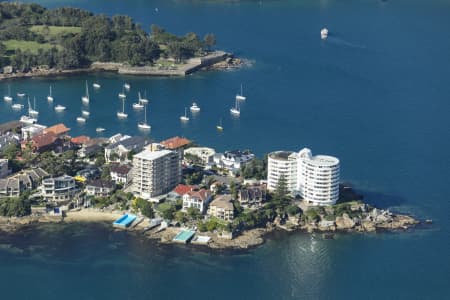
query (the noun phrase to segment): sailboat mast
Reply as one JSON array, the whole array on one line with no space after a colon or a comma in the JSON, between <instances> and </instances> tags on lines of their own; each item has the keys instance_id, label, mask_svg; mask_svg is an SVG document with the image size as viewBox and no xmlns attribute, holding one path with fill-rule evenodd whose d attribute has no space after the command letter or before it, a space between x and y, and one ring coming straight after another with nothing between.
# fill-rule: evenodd
<instances>
[{"instance_id":1,"label":"sailboat mast","mask_svg":"<svg viewBox=\"0 0 450 300\"><path fill-rule=\"evenodd\" d=\"M144 123L146 124L147 123L146 114L147 116L146 109L147 105L144 106L145 111L144 118L145 118L144 121L145 119Z\"/></svg>"},{"instance_id":2,"label":"sailboat mast","mask_svg":"<svg viewBox=\"0 0 450 300\"><path fill-rule=\"evenodd\" d=\"M123 106L122 113L124 113L124 102L125 100L123 98L122 102L123 100Z\"/></svg>"}]
</instances>

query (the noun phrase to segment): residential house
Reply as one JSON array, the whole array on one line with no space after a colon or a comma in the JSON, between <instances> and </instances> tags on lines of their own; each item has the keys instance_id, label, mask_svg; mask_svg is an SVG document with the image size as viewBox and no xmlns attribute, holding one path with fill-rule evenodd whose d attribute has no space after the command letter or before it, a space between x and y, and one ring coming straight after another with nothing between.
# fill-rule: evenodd
<instances>
[{"instance_id":1,"label":"residential house","mask_svg":"<svg viewBox=\"0 0 450 300\"><path fill-rule=\"evenodd\" d=\"M118 162L123 161L128 162L128 154L132 151L135 153L139 153L148 142L145 138L138 136L134 137L129 137L112 144L108 145L105 149L105 159L107 163L114 162Z\"/></svg>"},{"instance_id":2,"label":"residential house","mask_svg":"<svg viewBox=\"0 0 450 300\"><path fill-rule=\"evenodd\" d=\"M178 200L182 199L182 196L188 192L198 189L198 187L194 185L190 185L178 184L175 188L175 189L168 193L166 199L168 201L175 202Z\"/></svg>"},{"instance_id":3,"label":"residential house","mask_svg":"<svg viewBox=\"0 0 450 300\"><path fill-rule=\"evenodd\" d=\"M100 138L93 138L95 139L90 139L87 141L81 144L80 147L77 152L77 156L81 158L90 157L98 151L102 150L102 146L106 141L107 140Z\"/></svg>"},{"instance_id":4,"label":"residential house","mask_svg":"<svg viewBox=\"0 0 450 300\"><path fill-rule=\"evenodd\" d=\"M183 159L183 155L184 149L188 148L192 143L191 141L185 138L176 136L171 138L170 138L159 143L166 149L175 151L179 154L180 160L181 162Z\"/></svg>"},{"instance_id":5,"label":"residential house","mask_svg":"<svg viewBox=\"0 0 450 300\"><path fill-rule=\"evenodd\" d=\"M59 148L61 148L63 144L63 140L62 140L52 132L47 132L33 137L28 141L22 141L21 146L22 150L27 149L25 148L30 147L34 153L35 152L42 153L42 152L54 150L55 151Z\"/></svg>"},{"instance_id":6,"label":"residential house","mask_svg":"<svg viewBox=\"0 0 450 300\"><path fill-rule=\"evenodd\" d=\"M47 128L42 132L47 133L53 133L56 137L63 138L64 138L66 134L70 131L70 128L68 128L62 123L60 123L53 126Z\"/></svg>"},{"instance_id":7,"label":"residential house","mask_svg":"<svg viewBox=\"0 0 450 300\"><path fill-rule=\"evenodd\" d=\"M17 197L23 192L27 190L32 190L37 188L42 179L48 176L49 174L40 168L25 170L10 176L8 178L0 179L0 196L4 196Z\"/></svg>"},{"instance_id":8,"label":"residential house","mask_svg":"<svg viewBox=\"0 0 450 300\"><path fill-rule=\"evenodd\" d=\"M229 221L233 220L234 216L234 206L231 200L231 195L219 195L210 203L207 214L212 217L220 218L220 219L224 220Z\"/></svg>"},{"instance_id":9,"label":"residential house","mask_svg":"<svg viewBox=\"0 0 450 300\"><path fill-rule=\"evenodd\" d=\"M22 128L21 133L22 131L22 140L28 140L35 136L36 136L43 133L44 129L48 128L46 127L48 126L37 124L31 124Z\"/></svg>"},{"instance_id":10,"label":"residential house","mask_svg":"<svg viewBox=\"0 0 450 300\"><path fill-rule=\"evenodd\" d=\"M190 191L186 193L182 196L183 201L183 205L182 210L185 211L190 207L199 209L199 210L202 214L205 212L206 208L212 197L210 191L205 189L201 189L194 191Z\"/></svg>"},{"instance_id":11,"label":"residential house","mask_svg":"<svg viewBox=\"0 0 450 300\"><path fill-rule=\"evenodd\" d=\"M82 147L80 146L87 143L90 141L90 137L82 135L83 136L79 136L71 138L71 140L70 140L72 144Z\"/></svg>"},{"instance_id":12,"label":"residential house","mask_svg":"<svg viewBox=\"0 0 450 300\"><path fill-rule=\"evenodd\" d=\"M110 166L110 172L111 180L117 184L118 183L119 183L125 186L129 184L131 182L132 176L132 167L129 165L113 163Z\"/></svg>"},{"instance_id":13,"label":"residential house","mask_svg":"<svg viewBox=\"0 0 450 300\"><path fill-rule=\"evenodd\" d=\"M43 179L41 187L41 195L46 201L55 202L67 202L73 199L79 190L76 185L75 181L73 177L66 175L64 175L59 177Z\"/></svg>"},{"instance_id":14,"label":"residential house","mask_svg":"<svg viewBox=\"0 0 450 300\"><path fill-rule=\"evenodd\" d=\"M99 197L107 197L111 195L114 191L115 187L115 183L111 181L107 181L99 179L95 179L97 180L92 180L87 183L85 189L86 195L90 196Z\"/></svg>"},{"instance_id":15,"label":"residential house","mask_svg":"<svg viewBox=\"0 0 450 300\"><path fill-rule=\"evenodd\" d=\"M257 186L250 186L241 188L238 192L238 200L241 205L245 207L259 207L263 204L262 203L266 201L266 186L264 185L261 185Z\"/></svg>"},{"instance_id":16,"label":"residential house","mask_svg":"<svg viewBox=\"0 0 450 300\"><path fill-rule=\"evenodd\" d=\"M184 149L185 160L189 159L191 157L196 158L196 159L200 165L206 166L211 165L214 161L214 157L216 153L214 149L205 147L191 147L185 150Z\"/></svg>"},{"instance_id":17,"label":"residential house","mask_svg":"<svg viewBox=\"0 0 450 300\"><path fill-rule=\"evenodd\" d=\"M214 158L214 162L218 167L223 168L233 173L237 172L246 164L255 158L255 155L248 151L244 151L234 150L232 151L226 151L223 153L216 154Z\"/></svg>"}]
</instances>

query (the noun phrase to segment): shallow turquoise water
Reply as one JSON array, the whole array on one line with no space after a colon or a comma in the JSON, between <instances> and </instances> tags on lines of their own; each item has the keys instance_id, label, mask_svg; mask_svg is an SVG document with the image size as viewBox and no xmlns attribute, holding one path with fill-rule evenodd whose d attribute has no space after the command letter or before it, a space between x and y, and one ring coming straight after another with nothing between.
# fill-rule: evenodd
<instances>
[{"instance_id":1,"label":"shallow turquoise water","mask_svg":"<svg viewBox=\"0 0 450 300\"><path fill-rule=\"evenodd\" d=\"M450 38L445 29L450 27L450 3L445 1L261 1L245 1L238 3L183 1L44 1L45 5L55 6L67 3L108 14L127 13L146 26L154 22L180 34L190 31L216 33L220 47L252 61L253 66L239 71L200 73L184 78L163 78L126 77L109 74L11 81L12 92L23 91L37 96L42 124L64 121L74 133L94 135L97 125L107 128L105 135L120 132L138 134L136 126L143 114L130 110L138 90L146 90L150 100L149 123L153 126L150 136L158 140L175 135L184 135L203 145L210 145L220 150L235 148L249 148L260 154L277 149L296 150L308 145L315 152L337 155L342 161L342 180L352 182L371 203L435 220L433 227L403 234L348 235L325 241L301 234L276 238L257 250L237 255L213 255L179 247L167 248L145 243L128 236L94 228L79 236L57 231L52 234L42 234L44 248L34 253L13 254L0 250L0 282L7 284L6 296L21 299L31 298L34 291L47 300L59 297L94 299L110 297L114 299L183 298L226 299L230 298L333 299L443 299L450 291L447 283L450 273L449 210L450 124L448 120L450 92ZM101 82L103 88L96 92L92 91L91 116L86 125L78 127L74 118L80 114L84 80ZM130 82L132 98L127 102L130 118L119 123L114 115L121 106L117 96L124 81ZM231 118L229 111L241 82L247 97L239 119ZM63 116L57 116L44 100L50 84L54 85L55 103L63 103L69 108ZM195 98L202 111L184 127L178 119ZM3 237L1 242L26 248L35 243L32 238L39 230L28 236ZM0 122L16 118L4 103L0 103ZM326 25L332 35L325 41L320 40L319 31ZM218 135L214 125L223 117L224 132ZM8 88L1 83L0 93ZM21 290L24 283L31 288Z\"/></svg>"}]
</instances>

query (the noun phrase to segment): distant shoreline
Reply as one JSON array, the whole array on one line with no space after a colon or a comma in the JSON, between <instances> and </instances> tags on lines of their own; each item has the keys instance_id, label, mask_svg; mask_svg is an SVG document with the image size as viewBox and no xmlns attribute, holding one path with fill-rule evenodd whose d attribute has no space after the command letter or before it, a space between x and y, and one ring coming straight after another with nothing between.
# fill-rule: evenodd
<instances>
[{"instance_id":1,"label":"distant shoreline","mask_svg":"<svg viewBox=\"0 0 450 300\"><path fill-rule=\"evenodd\" d=\"M222 70L239 68L243 65L243 61L232 54L222 51L215 51L203 57L192 58L181 64L174 64L170 66L163 66L157 63L152 66L133 67L122 63L108 62L94 62L89 67L72 69L41 69L37 68L29 72L18 72L7 74L0 74L0 80L7 80L32 78L41 77L48 77L67 76L87 73L104 72L109 72L124 75L151 76L152 77L182 77L196 72L202 70Z\"/></svg>"}]
</instances>

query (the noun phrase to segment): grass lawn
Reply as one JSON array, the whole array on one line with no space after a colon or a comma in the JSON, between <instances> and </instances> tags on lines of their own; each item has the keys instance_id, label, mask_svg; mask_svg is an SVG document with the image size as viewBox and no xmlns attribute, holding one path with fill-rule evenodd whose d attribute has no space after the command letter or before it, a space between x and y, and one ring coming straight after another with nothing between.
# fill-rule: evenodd
<instances>
[{"instance_id":1,"label":"grass lawn","mask_svg":"<svg viewBox=\"0 0 450 300\"><path fill-rule=\"evenodd\" d=\"M55 38L64 34L69 33L77 33L81 32L81 27L65 26L48 26L49 30L48 35L49 38ZM46 25L34 25L36 26L31 26L30 30L37 33L41 34L45 36L46 38L47 34L44 29Z\"/></svg>"},{"instance_id":2,"label":"grass lawn","mask_svg":"<svg viewBox=\"0 0 450 300\"><path fill-rule=\"evenodd\" d=\"M49 49L53 47L53 45L46 43L41 44L33 41L12 40L8 40L6 41L2 41L2 43L6 46L6 50L9 51L15 51L16 49L20 49L23 51L29 50L33 53L36 54L39 48L45 49Z\"/></svg>"}]
</instances>

